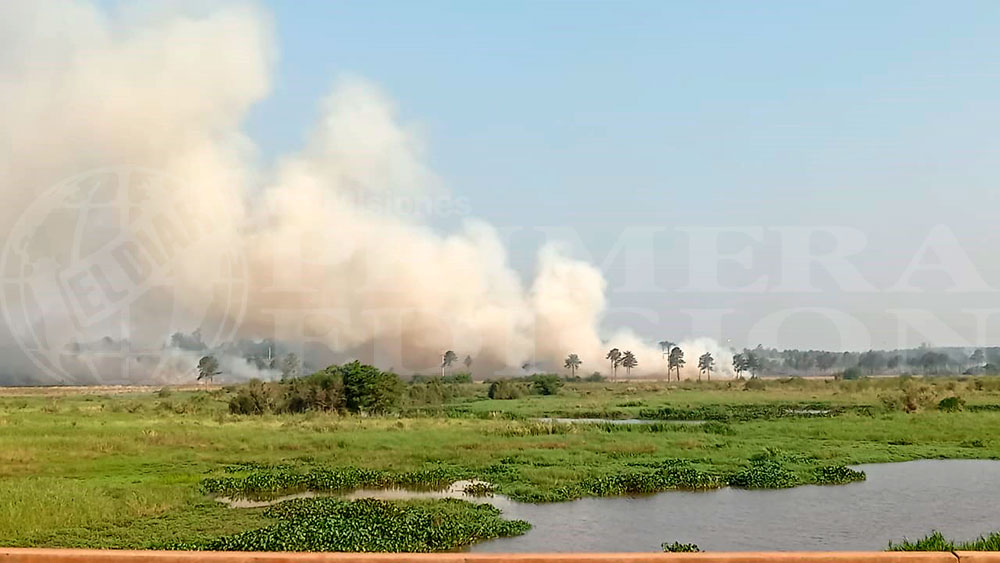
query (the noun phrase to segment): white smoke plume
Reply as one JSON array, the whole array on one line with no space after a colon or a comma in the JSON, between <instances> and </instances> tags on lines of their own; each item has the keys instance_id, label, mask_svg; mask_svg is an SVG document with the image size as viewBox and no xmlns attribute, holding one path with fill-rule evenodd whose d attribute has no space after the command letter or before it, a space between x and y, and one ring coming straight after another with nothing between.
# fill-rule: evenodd
<instances>
[{"instance_id":1,"label":"white smoke plume","mask_svg":"<svg viewBox=\"0 0 1000 563\"><path fill-rule=\"evenodd\" d=\"M603 338L599 329L605 305L605 280L594 266L572 259L552 244L540 250L537 278L527 285L509 265L498 232L485 222L470 219L454 234L439 234L407 210L447 199L447 193L425 163L418 134L399 122L394 105L374 86L357 77L337 80L302 151L281 157L273 168L262 165L241 126L251 106L267 96L274 53L267 16L252 6L226 4L200 13L110 14L90 3L58 1L0 3L0 130L7 136L0 148L0 230L10 233L4 278L27 280L28 292L5 299L11 331L36 347L63 350L82 341L96 341L110 334L123 341L160 343L173 331L222 326L213 335L319 343L336 353L363 355L382 366L408 371L435 370L442 351L450 348L495 372L519 373L525 363L559 370L567 353L578 353L583 360L582 373L610 371L604 356L609 347L632 350L640 360L639 375L665 372L660 348L627 331ZM137 167L177 180L137 202L89 190L82 218L101 226L115 218L129 226L122 232L81 231L77 221L66 220L65 199L49 203L48 214L30 215L49 187L91 169ZM124 270L108 284L68 274L114 240L127 248ZM710 340L685 342L685 377L696 376L697 357L706 350L716 355L720 376L728 370L731 356ZM116 284L149 289L126 298L128 308L106 316L90 291L109 293ZM177 350L166 355L176 374L191 369L198 354ZM83 305L67 304L67 286L84 292ZM143 286L149 276L169 279L168 290ZM219 282L220 271L242 273L237 284ZM15 235L27 216L34 229L26 238ZM174 220L169 229L156 219L165 209ZM226 359L223 367L256 375ZM247 297L233 308L235 292Z\"/></svg>"}]
</instances>

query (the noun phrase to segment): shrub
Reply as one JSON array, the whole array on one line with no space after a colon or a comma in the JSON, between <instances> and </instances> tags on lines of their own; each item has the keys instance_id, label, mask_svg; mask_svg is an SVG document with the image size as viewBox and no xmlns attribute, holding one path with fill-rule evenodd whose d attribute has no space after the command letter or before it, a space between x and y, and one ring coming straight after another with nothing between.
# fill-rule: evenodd
<instances>
[{"instance_id":1,"label":"shrub","mask_svg":"<svg viewBox=\"0 0 1000 563\"><path fill-rule=\"evenodd\" d=\"M847 369L843 372L841 376L843 380L859 380L862 376L862 372L860 368L855 366Z\"/></svg>"},{"instance_id":2,"label":"shrub","mask_svg":"<svg viewBox=\"0 0 1000 563\"><path fill-rule=\"evenodd\" d=\"M252 415L260 415L272 411L274 407L274 402L271 390L268 385L257 379L252 379L246 384L239 388L238 393L229 401L229 409L231 414Z\"/></svg>"},{"instance_id":3,"label":"shrub","mask_svg":"<svg viewBox=\"0 0 1000 563\"><path fill-rule=\"evenodd\" d=\"M936 400L935 393L931 386L901 378L901 382L899 390L878 396L885 410L901 410L908 413L912 413L935 404Z\"/></svg>"},{"instance_id":4,"label":"shrub","mask_svg":"<svg viewBox=\"0 0 1000 563\"><path fill-rule=\"evenodd\" d=\"M505 400L518 399L524 395L524 391L521 385L512 380L507 379L491 382L488 392L489 399Z\"/></svg>"},{"instance_id":5,"label":"shrub","mask_svg":"<svg viewBox=\"0 0 1000 563\"><path fill-rule=\"evenodd\" d=\"M472 377L471 373L462 372L452 375L447 375L442 378L442 383L453 384L465 384L472 383Z\"/></svg>"},{"instance_id":6,"label":"shrub","mask_svg":"<svg viewBox=\"0 0 1000 563\"><path fill-rule=\"evenodd\" d=\"M358 360L341 366L337 369L343 382L346 406L351 412L359 412L381 414L397 409L400 405L403 390L402 382L396 374L389 372L384 372L373 366L361 364Z\"/></svg>"},{"instance_id":7,"label":"shrub","mask_svg":"<svg viewBox=\"0 0 1000 563\"><path fill-rule=\"evenodd\" d=\"M306 377L291 379L283 383L285 390L281 410L285 412L304 412L309 410L326 411L342 411L346 409L346 396L342 376L336 366L332 366Z\"/></svg>"},{"instance_id":8,"label":"shrub","mask_svg":"<svg viewBox=\"0 0 1000 563\"><path fill-rule=\"evenodd\" d=\"M943 398L937 405L938 410L946 412L958 412L964 409L965 401L959 397L955 396Z\"/></svg>"},{"instance_id":9,"label":"shrub","mask_svg":"<svg viewBox=\"0 0 1000 563\"><path fill-rule=\"evenodd\" d=\"M564 383L557 375L551 374L536 374L528 378L532 385L533 390L537 393L543 395L556 395Z\"/></svg>"},{"instance_id":10,"label":"shrub","mask_svg":"<svg viewBox=\"0 0 1000 563\"><path fill-rule=\"evenodd\" d=\"M256 379L231 389L237 394L229 402L230 412L234 414L262 414L271 412L340 411L348 410L357 413L382 414L397 410L400 406L404 387L397 375L355 361L341 366L331 366L306 377L290 379L273 383L264 383Z\"/></svg>"}]
</instances>

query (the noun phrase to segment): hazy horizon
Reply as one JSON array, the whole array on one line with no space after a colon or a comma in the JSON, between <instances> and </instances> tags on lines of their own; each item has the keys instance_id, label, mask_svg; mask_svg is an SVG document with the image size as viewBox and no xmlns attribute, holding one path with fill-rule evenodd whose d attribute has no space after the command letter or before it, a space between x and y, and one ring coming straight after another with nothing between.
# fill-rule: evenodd
<instances>
[{"instance_id":1,"label":"hazy horizon","mask_svg":"<svg viewBox=\"0 0 1000 563\"><path fill-rule=\"evenodd\" d=\"M659 340L685 343L693 354L751 347L850 350L910 348L922 344L976 348L1000 344L1000 262L994 256L996 126L1000 9L988 2L807 5L786 4L717 6L650 2L465 4L228 2L199 7L183 3L53 2L7 4L0 8L0 123L7 140L0 148L0 228L4 233L4 334L0 341L9 369L58 373L100 369L90 358L105 337L135 364L157 353L172 333L201 329L213 343L268 338L328 348L331 358L367 355L381 366L431 366L443 348L473 354L499 372L531 361L554 365L568 353L581 353L592 366L611 345L656 357ZM176 370L190 369L191 356L177 354ZM166 254L149 251L150 235ZM130 228L112 233L113 219Z\"/></svg>"}]
</instances>

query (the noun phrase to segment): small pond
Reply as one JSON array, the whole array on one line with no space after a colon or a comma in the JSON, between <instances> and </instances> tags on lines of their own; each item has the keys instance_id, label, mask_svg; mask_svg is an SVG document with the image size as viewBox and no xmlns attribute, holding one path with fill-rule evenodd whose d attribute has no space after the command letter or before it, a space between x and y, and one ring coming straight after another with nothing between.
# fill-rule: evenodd
<instances>
[{"instance_id":1,"label":"small pond","mask_svg":"<svg viewBox=\"0 0 1000 563\"><path fill-rule=\"evenodd\" d=\"M1000 529L1000 462L976 460L924 460L911 462L855 466L867 473L867 481L845 485L800 487L777 490L746 490L726 488L701 492L672 491L641 497L588 498L564 503L526 505L495 496L493 503L504 511L505 517L528 520L534 528L523 536L495 540L470 547L475 552L590 551L596 552L657 551L663 541L693 543L708 551L769 550L882 550L890 540L921 537L935 529L954 539L968 539Z\"/></svg>"},{"instance_id":2,"label":"small pond","mask_svg":"<svg viewBox=\"0 0 1000 563\"><path fill-rule=\"evenodd\" d=\"M617 425L632 425L655 424L659 423L668 424L702 424L706 421L700 420L667 420L637 419L633 418L629 419L582 418L544 417L532 419L537 422L548 423L571 424L599 424L603 423Z\"/></svg>"},{"instance_id":3,"label":"small pond","mask_svg":"<svg viewBox=\"0 0 1000 563\"><path fill-rule=\"evenodd\" d=\"M708 551L830 550L882 550L891 541L921 537L935 529L952 538L961 540L1000 530L1000 461L972 460L925 460L908 462L854 466L866 472L867 481L845 485L807 486L775 490L749 490L726 488L708 491L671 491L645 496L589 498L559 503L537 504L515 502L501 495L477 497L464 494L464 488L476 481L459 481L441 491L413 491L401 489L363 489L339 495L343 498L378 498L394 500L416 498L455 498L496 505L506 518L527 520L534 527L525 535L494 540L470 546L472 552L626 552L659 551L662 541L693 543ZM288 499L335 495L331 493L305 492L262 501L218 499L237 508L261 507Z\"/></svg>"}]
</instances>

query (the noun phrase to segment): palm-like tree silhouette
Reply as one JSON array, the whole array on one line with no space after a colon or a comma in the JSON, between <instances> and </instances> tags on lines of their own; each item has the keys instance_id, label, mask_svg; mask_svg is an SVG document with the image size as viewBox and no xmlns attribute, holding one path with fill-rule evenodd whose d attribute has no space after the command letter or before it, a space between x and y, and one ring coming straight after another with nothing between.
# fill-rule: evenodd
<instances>
[{"instance_id":1,"label":"palm-like tree silhouette","mask_svg":"<svg viewBox=\"0 0 1000 563\"><path fill-rule=\"evenodd\" d=\"M612 368L613 380L616 380L617 376L617 368L620 364L621 359L622 355L618 348L613 348L607 353L606 359L610 360Z\"/></svg>"},{"instance_id":2,"label":"palm-like tree silhouette","mask_svg":"<svg viewBox=\"0 0 1000 563\"><path fill-rule=\"evenodd\" d=\"M680 369L685 365L684 354L680 347L675 346L671 350L668 356L668 379L670 370L673 369L676 373L678 382L680 379Z\"/></svg>"},{"instance_id":3,"label":"palm-like tree silhouette","mask_svg":"<svg viewBox=\"0 0 1000 563\"><path fill-rule=\"evenodd\" d=\"M638 363L636 358L634 354L630 351L625 351L621 359L621 365L626 368L627 376L630 376L630 372L632 368L637 367Z\"/></svg>"},{"instance_id":4,"label":"palm-like tree silhouette","mask_svg":"<svg viewBox=\"0 0 1000 563\"><path fill-rule=\"evenodd\" d=\"M715 361L710 352L707 352L699 357L699 363L698 367L699 371L699 374L706 372L708 381L710 381L711 372L714 368L714 363Z\"/></svg>"},{"instance_id":5,"label":"palm-like tree silhouette","mask_svg":"<svg viewBox=\"0 0 1000 563\"><path fill-rule=\"evenodd\" d=\"M667 360L670 352L675 346L673 342L665 340L658 342L659 347L660 345L662 355L665 361ZM670 368L668 363L667 378L668 382L670 378Z\"/></svg>"},{"instance_id":6,"label":"palm-like tree silhouette","mask_svg":"<svg viewBox=\"0 0 1000 563\"><path fill-rule=\"evenodd\" d=\"M446 368L451 366L458 358L457 354L451 350L447 350L442 356L442 361L441 365L442 373L442 377L444 377Z\"/></svg>"},{"instance_id":7,"label":"palm-like tree silhouette","mask_svg":"<svg viewBox=\"0 0 1000 563\"><path fill-rule=\"evenodd\" d=\"M582 363L582 362L577 354L569 354L565 361L564 367L570 369L572 377L575 377L577 370Z\"/></svg>"}]
</instances>

